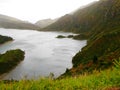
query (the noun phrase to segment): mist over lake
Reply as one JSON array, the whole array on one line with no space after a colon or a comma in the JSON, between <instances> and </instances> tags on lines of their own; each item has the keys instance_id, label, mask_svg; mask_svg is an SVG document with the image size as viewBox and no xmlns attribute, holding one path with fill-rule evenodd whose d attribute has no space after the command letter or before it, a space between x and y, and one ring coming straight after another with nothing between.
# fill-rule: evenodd
<instances>
[{"instance_id":1,"label":"mist over lake","mask_svg":"<svg viewBox=\"0 0 120 90\"><path fill-rule=\"evenodd\" d=\"M61 39L55 38L59 35L63 35L65 36L70 35L73 33L57 32L42 32L30 30L25 30L7 29L2 29L1 27L0 31L0 35L4 35L12 37L14 40L14 41L6 43L2 45L0 45L0 53L3 53L7 51L8 50L15 49L19 48L25 51L25 59L16 67L4 76L3 79L15 79L17 80L26 77L26 79L32 79L32 78L36 79L42 76L47 76L51 73L54 73L55 77L57 77L61 75L61 74L65 72L66 68L72 68L72 58L77 52L81 50L82 47L86 45L86 41L84 40L85 41L74 40L70 38L65 38Z\"/></svg>"}]
</instances>

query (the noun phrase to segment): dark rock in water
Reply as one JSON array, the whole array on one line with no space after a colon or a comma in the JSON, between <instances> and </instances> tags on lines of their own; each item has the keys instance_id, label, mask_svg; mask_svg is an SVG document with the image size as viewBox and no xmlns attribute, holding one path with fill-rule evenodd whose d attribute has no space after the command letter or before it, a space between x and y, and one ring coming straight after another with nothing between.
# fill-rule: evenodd
<instances>
[{"instance_id":1,"label":"dark rock in water","mask_svg":"<svg viewBox=\"0 0 120 90\"><path fill-rule=\"evenodd\" d=\"M73 38L75 36L73 35L68 35L67 38Z\"/></svg>"},{"instance_id":2,"label":"dark rock in water","mask_svg":"<svg viewBox=\"0 0 120 90\"><path fill-rule=\"evenodd\" d=\"M65 37L67 36L59 35L55 38L67 38Z\"/></svg>"},{"instance_id":3,"label":"dark rock in water","mask_svg":"<svg viewBox=\"0 0 120 90\"><path fill-rule=\"evenodd\" d=\"M88 38L89 37L84 34L81 34L73 36L73 39L80 40L87 40Z\"/></svg>"}]
</instances>

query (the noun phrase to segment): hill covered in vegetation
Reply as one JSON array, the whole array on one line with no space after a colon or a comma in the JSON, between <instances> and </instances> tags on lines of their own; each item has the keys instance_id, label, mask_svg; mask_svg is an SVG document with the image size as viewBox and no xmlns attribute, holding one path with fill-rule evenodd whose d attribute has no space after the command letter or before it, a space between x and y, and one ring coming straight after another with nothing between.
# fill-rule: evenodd
<instances>
[{"instance_id":1,"label":"hill covered in vegetation","mask_svg":"<svg viewBox=\"0 0 120 90\"><path fill-rule=\"evenodd\" d=\"M81 35L84 37L87 37L87 44L83 49L82 47L82 51L78 52L73 58L72 62L73 64L73 68L69 70L67 70L66 74L73 75L81 74L82 73L87 72L91 72L96 69L98 70L103 69L105 69L111 67L113 64L113 60L119 58L120 56L120 0L101 0L99 1L94 3L81 9L80 9L73 14L72 15L68 14L62 17L57 21L51 25L43 29L44 30L51 30L64 31L75 32L81 34L76 38L82 38Z\"/></svg>"},{"instance_id":2,"label":"hill covered in vegetation","mask_svg":"<svg viewBox=\"0 0 120 90\"><path fill-rule=\"evenodd\" d=\"M6 53L3 54L0 54L0 74L6 73L7 72L13 68L21 61L24 59L24 54L25 54L22 50L18 49L14 50L7 51Z\"/></svg>"},{"instance_id":3,"label":"hill covered in vegetation","mask_svg":"<svg viewBox=\"0 0 120 90\"><path fill-rule=\"evenodd\" d=\"M0 44L2 44L8 41L12 41L13 39L11 37L5 36L0 35Z\"/></svg>"}]
</instances>

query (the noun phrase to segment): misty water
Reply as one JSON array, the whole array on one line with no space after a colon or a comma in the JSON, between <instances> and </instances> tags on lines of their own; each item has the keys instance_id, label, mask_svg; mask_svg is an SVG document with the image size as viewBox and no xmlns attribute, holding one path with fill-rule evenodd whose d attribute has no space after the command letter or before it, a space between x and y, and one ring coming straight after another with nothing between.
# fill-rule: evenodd
<instances>
[{"instance_id":1,"label":"misty water","mask_svg":"<svg viewBox=\"0 0 120 90\"><path fill-rule=\"evenodd\" d=\"M30 30L24 30L6 29L2 29L1 27L0 31L0 35L4 35L11 36L14 40L14 41L6 43L2 45L0 45L0 53L3 53L7 51L8 50L15 49L19 48L25 51L25 57L24 61L23 61L12 70L4 75L3 75L2 79L15 79L17 80L25 78L28 79L37 79L44 76L49 76L50 73L54 73L55 77L57 77L59 76L66 71L66 68L71 68L72 66L72 58L77 52L81 50L82 47L86 45L86 41L72 40L74 39L66 38L60 39L56 38L56 36L61 35L69 35L72 33L58 32L42 32Z\"/></svg>"}]
</instances>

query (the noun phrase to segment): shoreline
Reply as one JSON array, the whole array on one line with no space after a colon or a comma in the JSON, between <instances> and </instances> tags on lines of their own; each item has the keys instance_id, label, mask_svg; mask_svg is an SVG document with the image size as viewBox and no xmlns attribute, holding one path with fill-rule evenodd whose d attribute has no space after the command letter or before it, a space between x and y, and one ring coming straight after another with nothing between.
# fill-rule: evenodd
<instances>
[{"instance_id":1,"label":"shoreline","mask_svg":"<svg viewBox=\"0 0 120 90\"><path fill-rule=\"evenodd\" d=\"M3 43L0 44L1 47L3 45L11 42L15 40L13 39L14 40L7 41Z\"/></svg>"},{"instance_id":2,"label":"shoreline","mask_svg":"<svg viewBox=\"0 0 120 90\"><path fill-rule=\"evenodd\" d=\"M3 81L3 78L9 73L3 73L5 74L1 74L0 77L0 81Z\"/></svg>"}]
</instances>

